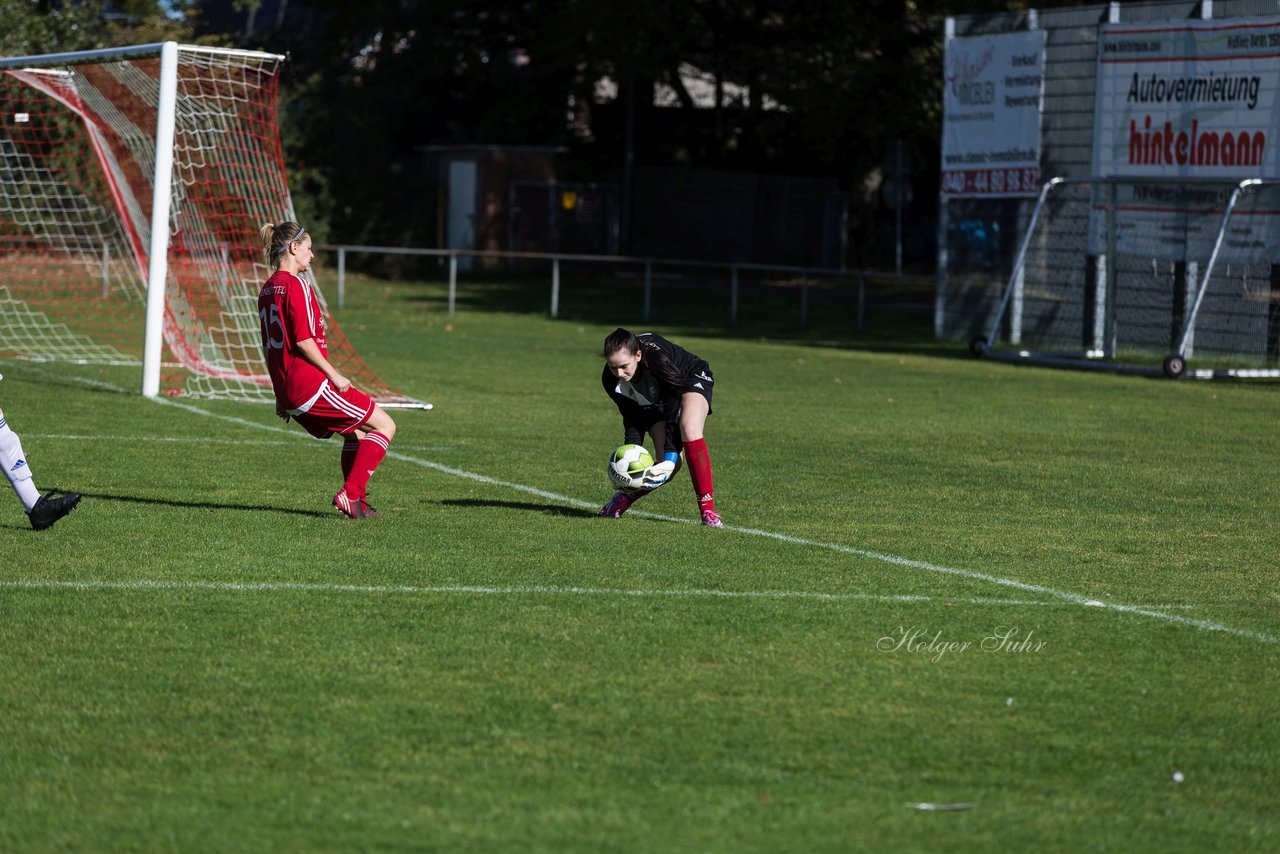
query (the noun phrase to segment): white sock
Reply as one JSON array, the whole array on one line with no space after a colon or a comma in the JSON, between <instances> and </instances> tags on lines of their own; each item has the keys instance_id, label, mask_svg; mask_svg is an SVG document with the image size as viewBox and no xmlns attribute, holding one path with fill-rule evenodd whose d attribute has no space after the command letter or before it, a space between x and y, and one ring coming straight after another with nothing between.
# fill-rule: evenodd
<instances>
[{"instance_id":1,"label":"white sock","mask_svg":"<svg viewBox=\"0 0 1280 854\"><path fill-rule=\"evenodd\" d=\"M26 461L19 437L8 427L4 418L0 415L0 461L3 465L7 476L15 492L28 512L32 509L40 498L39 493L33 482L30 468Z\"/></svg>"}]
</instances>

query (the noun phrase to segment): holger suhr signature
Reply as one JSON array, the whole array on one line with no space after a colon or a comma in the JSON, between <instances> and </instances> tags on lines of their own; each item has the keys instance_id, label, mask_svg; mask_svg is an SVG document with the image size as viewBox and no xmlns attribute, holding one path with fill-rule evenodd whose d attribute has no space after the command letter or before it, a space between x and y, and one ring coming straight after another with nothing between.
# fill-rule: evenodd
<instances>
[{"instance_id":1,"label":"holger suhr signature","mask_svg":"<svg viewBox=\"0 0 1280 854\"><path fill-rule=\"evenodd\" d=\"M1047 642L1035 638L1035 629L1024 632L1017 626L996 626L991 633L977 641L944 638L942 630L931 631L927 628L912 626L899 626L894 633L880 638L876 642L876 649L882 652L903 652L929 656L933 662L941 661L946 655L963 653L975 650L990 653L1030 653L1043 651Z\"/></svg>"}]
</instances>

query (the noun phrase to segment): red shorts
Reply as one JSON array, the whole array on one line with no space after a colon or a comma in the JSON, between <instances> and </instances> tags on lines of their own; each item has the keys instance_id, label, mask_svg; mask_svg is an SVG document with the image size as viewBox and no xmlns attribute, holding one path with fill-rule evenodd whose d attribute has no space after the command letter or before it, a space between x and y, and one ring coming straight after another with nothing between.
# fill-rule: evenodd
<instances>
[{"instance_id":1,"label":"red shorts","mask_svg":"<svg viewBox=\"0 0 1280 854\"><path fill-rule=\"evenodd\" d=\"M326 382L319 393L310 401L298 409L288 411L297 423L314 436L325 440L335 434L348 435L367 422L372 415L375 404L368 395L353 386L343 393L338 393Z\"/></svg>"}]
</instances>

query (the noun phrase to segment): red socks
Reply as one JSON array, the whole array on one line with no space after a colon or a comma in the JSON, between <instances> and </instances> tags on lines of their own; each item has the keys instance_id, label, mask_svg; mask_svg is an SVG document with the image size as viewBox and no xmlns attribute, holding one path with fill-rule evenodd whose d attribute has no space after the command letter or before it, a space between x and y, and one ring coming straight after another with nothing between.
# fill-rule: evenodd
<instances>
[{"instance_id":1,"label":"red socks","mask_svg":"<svg viewBox=\"0 0 1280 854\"><path fill-rule=\"evenodd\" d=\"M344 482L350 475L353 469L357 451L360 446L360 442L355 437L349 435L345 439L341 452L341 469Z\"/></svg>"},{"instance_id":2,"label":"red socks","mask_svg":"<svg viewBox=\"0 0 1280 854\"><path fill-rule=\"evenodd\" d=\"M709 452L704 438L685 443L684 451L700 512L715 511L713 480Z\"/></svg>"},{"instance_id":3,"label":"red socks","mask_svg":"<svg viewBox=\"0 0 1280 854\"><path fill-rule=\"evenodd\" d=\"M383 434L371 430L359 444L351 457L350 468L347 461L349 440L343 447L342 461L345 475L344 491L350 499L364 499L369 479L386 455L390 442Z\"/></svg>"}]
</instances>

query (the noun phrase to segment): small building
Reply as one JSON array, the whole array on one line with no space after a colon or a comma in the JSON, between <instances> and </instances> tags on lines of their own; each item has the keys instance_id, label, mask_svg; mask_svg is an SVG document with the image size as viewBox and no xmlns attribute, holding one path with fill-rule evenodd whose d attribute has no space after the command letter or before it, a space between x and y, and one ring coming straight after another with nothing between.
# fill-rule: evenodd
<instances>
[{"instance_id":1,"label":"small building","mask_svg":"<svg viewBox=\"0 0 1280 854\"><path fill-rule=\"evenodd\" d=\"M487 251L508 251L511 247L513 187L532 183L552 185L557 182L558 157L565 149L554 147L485 145L439 145L420 149L430 162L427 173L436 175L436 245L441 248Z\"/></svg>"}]
</instances>

